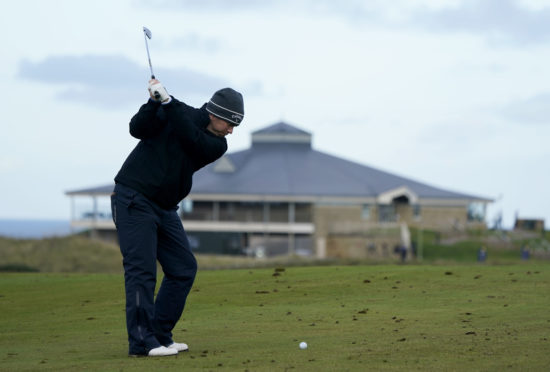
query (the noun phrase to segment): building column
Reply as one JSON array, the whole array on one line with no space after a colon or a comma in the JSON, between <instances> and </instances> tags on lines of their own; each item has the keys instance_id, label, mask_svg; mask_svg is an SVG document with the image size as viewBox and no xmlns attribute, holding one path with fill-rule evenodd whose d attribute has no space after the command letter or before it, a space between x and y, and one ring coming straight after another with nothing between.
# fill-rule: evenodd
<instances>
[{"instance_id":1,"label":"building column","mask_svg":"<svg viewBox=\"0 0 550 372\"><path fill-rule=\"evenodd\" d=\"M71 209L71 221L74 221L76 217L75 212L75 203L74 196L72 196L70 197Z\"/></svg>"},{"instance_id":2,"label":"building column","mask_svg":"<svg viewBox=\"0 0 550 372\"><path fill-rule=\"evenodd\" d=\"M76 229L73 226L73 222L74 222L76 218L75 207L75 203L74 196L72 196L70 197L71 211L71 233L74 233Z\"/></svg>"},{"instance_id":3,"label":"building column","mask_svg":"<svg viewBox=\"0 0 550 372\"><path fill-rule=\"evenodd\" d=\"M318 237L316 243L316 257L320 259L324 259L327 257L326 246L326 239L322 237Z\"/></svg>"},{"instance_id":4,"label":"building column","mask_svg":"<svg viewBox=\"0 0 550 372\"><path fill-rule=\"evenodd\" d=\"M288 207L288 219L289 227L293 227L292 226L295 222L295 203L291 202L289 202ZM294 255L295 253L295 237L293 232L289 231L288 236L288 251L289 255Z\"/></svg>"},{"instance_id":5,"label":"building column","mask_svg":"<svg viewBox=\"0 0 550 372\"><path fill-rule=\"evenodd\" d=\"M98 237L97 229L98 211L98 207L97 196L94 195L92 198L93 203L92 220L92 228L90 234L90 238L94 239Z\"/></svg>"},{"instance_id":6,"label":"building column","mask_svg":"<svg viewBox=\"0 0 550 372\"><path fill-rule=\"evenodd\" d=\"M270 220L270 207L268 202L264 202L263 205L263 221L265 227L269 222ZM264 238L267 239L268 234L267 230L264 230Z\"/></svg>"}]
</instances>

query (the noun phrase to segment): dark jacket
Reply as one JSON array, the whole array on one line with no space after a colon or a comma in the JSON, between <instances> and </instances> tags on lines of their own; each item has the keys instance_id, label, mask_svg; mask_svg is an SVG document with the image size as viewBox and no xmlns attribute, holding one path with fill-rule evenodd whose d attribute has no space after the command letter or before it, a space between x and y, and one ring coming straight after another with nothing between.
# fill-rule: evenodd
<instances>
[{"instance_id":1,"label":"dark jacket","mask_svg":"<svg viewBox=\"0 0 550 372\"><path fill-rule=\"evenodd\" d=\"M133 189L143 194L163 208L168 209L175 207L191 190L193 173L222 156L227 151L227 143L225 138L214 135L205 128L209 122L208 114L204 106L200 109L193 108L179 101L172 97L172 101L165 105L150 100L139 109L130 122L130 135L141 140L130 154L115 177L115 181Z\"/></svg>"}]
</instances>

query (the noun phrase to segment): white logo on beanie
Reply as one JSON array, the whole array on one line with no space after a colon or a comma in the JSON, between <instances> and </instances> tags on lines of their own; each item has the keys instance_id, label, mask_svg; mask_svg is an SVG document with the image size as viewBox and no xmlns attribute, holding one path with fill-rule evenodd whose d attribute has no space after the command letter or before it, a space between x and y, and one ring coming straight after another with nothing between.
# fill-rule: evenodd
<instances>
[{"instance_id":1,"label":"white logo on beanie","mask_svg":"<svg viewBox=\"0 0 550 372\"><path fill-rule=\"evenodd\" d=\"M236 122L239 123L242 121L243 117L241 115L234 114L230 117Z\"/></svg>"}]
</instances>

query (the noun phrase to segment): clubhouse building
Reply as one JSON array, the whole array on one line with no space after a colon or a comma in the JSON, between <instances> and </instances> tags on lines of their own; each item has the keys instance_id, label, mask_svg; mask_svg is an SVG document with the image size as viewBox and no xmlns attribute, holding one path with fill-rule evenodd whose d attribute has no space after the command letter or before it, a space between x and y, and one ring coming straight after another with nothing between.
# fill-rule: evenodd
<instances>
[{"instance_id":1,"label":"clubhouse building","mask_svg":"<svg viewBox=\"0 0 550 372\"><path fill-rule=\"evenodd\" d=\"M227 154L195 174L191 193L180 205L179 212L195 253L249 254L258 257L286 254L313 255L320 258L343 257L349 258L388 257L398 248L409 250L414 249L415 240L410 228L443 231L485 228L485 211L490 199L442 189L327 154L312 148L310 133L283 122L280 122L252 133L252 144L249 149ZM85 228L100 237L113 239L116 235L110 212L110 197L114 184L66 192L72 201L71 225L75 228Z\"/></svg>"}]
</instances>

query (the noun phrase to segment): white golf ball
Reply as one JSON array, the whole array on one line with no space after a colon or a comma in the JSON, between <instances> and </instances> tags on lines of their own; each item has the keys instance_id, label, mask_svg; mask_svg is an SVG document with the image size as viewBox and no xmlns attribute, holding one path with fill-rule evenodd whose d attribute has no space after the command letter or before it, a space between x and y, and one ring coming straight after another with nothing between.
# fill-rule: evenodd
<instances>
[{"instance_id":1,"label":"white golf ball","mask_svg":"<svg viewBox=\"0 0 550 372\"><path fill-rule=\"evenodd\" d=\"M308 346L306 342L300 342L299 346L301 350L302 349L307 349Z\"/></svg>"}]
</instances>

